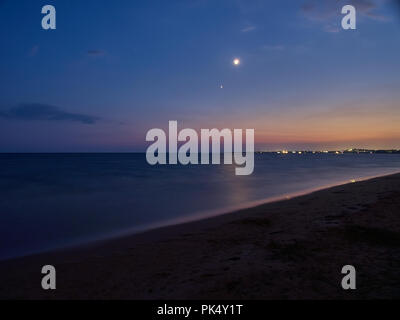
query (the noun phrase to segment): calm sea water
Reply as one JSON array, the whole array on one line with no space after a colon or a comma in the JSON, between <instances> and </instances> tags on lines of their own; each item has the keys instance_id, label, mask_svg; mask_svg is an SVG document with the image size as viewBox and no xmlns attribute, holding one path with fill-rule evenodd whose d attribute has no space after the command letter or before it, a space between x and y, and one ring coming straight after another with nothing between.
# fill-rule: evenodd
<instances>
[{"instance_id":1,"label":"calm sea water","mask_svg":"<svg viewBox=\"0 0 400 320\"><path fill-rule=\"evenodd\" d=\"M151 166L147 164L144 154L0 154L0 259L18 256L138 230L204 216L210 213L242 206L251 202L371 176L387 174L400 171L400 155L356 154L338 155L324 154L290 155L256 154L255 169L251 176L235 176L234 166L223 165L165 166Z\"/></svg>"}]
</instances>

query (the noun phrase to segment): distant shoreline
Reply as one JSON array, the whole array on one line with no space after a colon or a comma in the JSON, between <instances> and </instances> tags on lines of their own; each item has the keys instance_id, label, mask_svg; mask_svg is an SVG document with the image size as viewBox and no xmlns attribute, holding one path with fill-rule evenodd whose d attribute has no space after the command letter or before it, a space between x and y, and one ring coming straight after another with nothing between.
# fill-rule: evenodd
<instances>
[{"instance_id":1,"label":"distant shoreline","mask_svg":"<svg viewBox=\"0 0 400 320\"><path fill-rule=\"evenodd\" d=\"M0 298L73 299L281 299L334 298L347 299L370 298L400 298L400 292L397 283L400 264L400 173L332 187L287 200L273 202L198 221L166 227L120 238L80 246L74 249L62 250L8 261L0 262ZM40 268L43 264L55 264L58 274L58 287L54 293L44 291L39 288ZM349 293L340 288L341 267L346 264L355 265L359 271L359 285L356 291Z\"/></svg>"},{"instance_id":2,"label":"distant shoreline","mask_svg":"<svg viewBox=\"0 0 400 320\"><path fill-rule=\"evenodd\" d=\"M349 149L339 149L337 150L325 150L327 151L319 150L286 150L288 155L295 154L358 154L400 154L400 149L353 149L350 152ZM105 151L83 152L76 151L68 152L4 152L0 151L0 155L9 154L13 155L30 154L48 154L52 155L57 154L117 154L145 154L147 151ZM269 151L257 150L253 152L256 154L282 154L282 150Z\"/></svg>"}]
</instances>

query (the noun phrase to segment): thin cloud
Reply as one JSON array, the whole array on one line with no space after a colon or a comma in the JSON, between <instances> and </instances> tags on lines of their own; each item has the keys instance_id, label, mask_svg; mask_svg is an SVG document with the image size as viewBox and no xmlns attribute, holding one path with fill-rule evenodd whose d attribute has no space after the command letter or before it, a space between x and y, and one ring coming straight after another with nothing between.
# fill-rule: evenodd
<instances>
[{"instance_id":1,"label":"thin cloud","mask_svg":"<svg viewBox=\"0 0 400 320\"><path fill-rule=\"evenodd\" d=\"M98 57L103 56L107 53L105 51L101 50L88 50L87 53L87 55L93 57Z\"/></svg>"},{"instance_id":2,"label":"thin cloud","mask_svg":"<svg viewBox=\"0 0 400 320\"><path fill-rule=\"evenodd\" d=\"M285 46L281 45L265 45L261 48L263 48L263 50L270 51L281 51L285 49Z\"/></svg>"},{"instance_id":3,"label":"thin cloud","mask_svg":"<svg viewBox=\"0 0 400 320\"><path fill-rule=\"evenodd\" d=\"M379 13L379 11L382 1L372 0L340 0L336 1L330 0L307 0L301 7L301 14L309 20L315 22L324 23L323 30L327 32L338 32L339 28L332 27L332 20L341 16L341 8L345 5L349 4L354 6L359 14L366 18L378 21L382 21L384 22L390 20L389 18Z\"/></svg>"},{"instance_id":4,"label":"thin cloud","mask_svg":"<svg viewBox=\"0 0 400 320\"><path fill-rule=\"evenodd\" d=\"M39 46L37 45L33 46L29 51L28 56L31 57L36 56L38 54L39 50Z\"/></svg>"},{"instance_id":5,"label":"thin cloud","mask_svg":"<svg viewBox=\"0 0 400 320\"><path fill-rule=\"evenodd\" d=\"M328 32L329 33L338 33L340 30L338 26L333 24L328 25L324 26L324 31Z\"/></svg>"},{"instance_id":6,"label":"thin cloud","mask_svg":"<svg viewBox=\"0 0 400 320\"><path fill-rule=\"evenodd\" d=\"M256 27L252 25L248 25L250 26L247 26L241 29L241 32L244 33L250 32L256 30Z\"/></svg>"},{"instance_id":7,"label":"thin cloud","mask_svg":"<svg viewBox=\"0 0 400 320\"><path fill-rule=\"evenodd\" d=\"M27 103L29 104L21 104L4 111L0 111L0 118L20 120L37 121L54 121L75 122L79 122L85 124L94 124L100 118L84 114L74 113L65 111L55 106L43 104Z\"/></svg>"}]
</instances>

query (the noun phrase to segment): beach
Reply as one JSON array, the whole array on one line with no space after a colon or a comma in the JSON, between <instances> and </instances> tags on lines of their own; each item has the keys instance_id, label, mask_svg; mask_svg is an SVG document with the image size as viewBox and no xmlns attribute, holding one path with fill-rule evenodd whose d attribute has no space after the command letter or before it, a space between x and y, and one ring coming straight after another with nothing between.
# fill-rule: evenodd
<instances>
[{"instance_id":1,"label":"beach","mask_svg":"<svg viewBox=\"0 0 400 320\"><path fill-rule=\"evenodd\" d=\"M156 229L145 232L57 251L0 262L0 299L270 299L347 299L400 298L400 174L396 174L333 187L297 197L261 205L198 221ZM57 271L57 290L44 291L41 287L42 265L53 265ZM341 286L342 275L341 270L344 265L353 265L357 272L357 290L343 290Z\"/></svg>"}]
</instances>

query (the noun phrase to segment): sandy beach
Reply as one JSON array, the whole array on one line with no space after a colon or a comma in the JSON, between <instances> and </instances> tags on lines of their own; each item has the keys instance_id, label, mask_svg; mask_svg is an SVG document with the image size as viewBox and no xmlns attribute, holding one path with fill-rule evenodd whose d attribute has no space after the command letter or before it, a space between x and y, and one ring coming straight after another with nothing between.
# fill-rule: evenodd
<instances>
[{"instance_id":1,"label":"sandy beach","mask_svg":"<svg viewBox=\"0 0 400 320\"><path fill-rule=\"evenodd\" d=\"M397 174L334 187L291 199L270 203L199 221L157 229L142 233L74 248L7 261L0 263L0 299L345 299L400 298L400 174ZM41 287L41 267L46 264L55 265L57 272L57 290L44 292ZM344 291L341 287L342 267L349 264L355 266L357 273L357 289Z\"/></svg>"}]
</instances>

